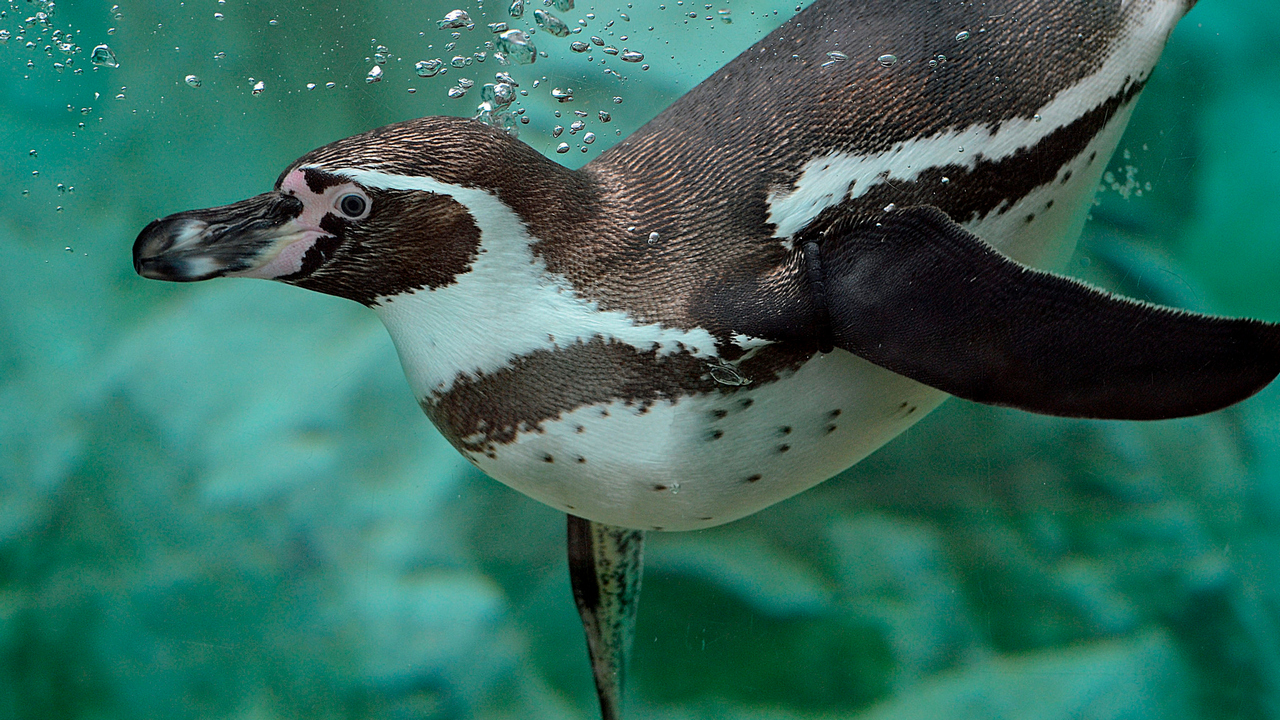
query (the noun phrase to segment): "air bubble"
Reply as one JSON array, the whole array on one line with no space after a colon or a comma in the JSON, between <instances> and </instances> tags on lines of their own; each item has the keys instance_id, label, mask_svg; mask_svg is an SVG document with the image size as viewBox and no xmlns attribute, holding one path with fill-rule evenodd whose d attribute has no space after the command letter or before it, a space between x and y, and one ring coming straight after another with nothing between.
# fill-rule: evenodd
<instances>
[{"instance_id":1,"label":"air bubble","mask_svg":"<svg viewBox=\"0 0 1280 720\"><path fill-rule=\"evenodd\" d=\"M471 29L474 27L474 23L465 10L455 9L446 14L445 19L436 22L440 29L455 29L460 28Z\"/></svg>"},{"instance_id":2,"label":"air bubble","mask_svg":"<svg viewBox=\"0 0 1280 720\"><path fill-rule=\"evenodd\" d=\"M955 39L958 42L964 42L970 38L970 32L967 30L961 30L956 34Z\"/></svg>"},{"instance_id":3,"label":"air bubble","mask_svg":"<svg viewBox=\"0 0 1280 720\"><path fill-rule=\"evenodd\" d=\"M574 52L580 53L584 52L588 50L590 46L586 43L581 41L573 41L570 45L570 49Z\"/></svg>"},{"instance_id":4,"label":"air bubble","mask_svg":"<svg viewBox=\"0 0 1280 720\"><path fill-rule=\"evenodd\" d=\"M421 77L432 77L439 73L444 63L442 59L421 60L414 65L416 74Z\"/></svg>"},{"instance_id":5,"label":"air bubble","mask_svg":"<svg viewBox=\"0 0 1280 720\"><path fill-rule=\"evenodd\" d=\"M654 231L649 233L647 240L648 245L654 245L658 243L661 239L660 234L656 231Z\"/></svg>"},{"instance_id":6,"label":"air bubble","mask_svg":"<svg viewBox=\"0 0 1280 720\"><path fill-rule=\"evenodd\" d=\"M530 37L522 31L517 29L513 29L500 34L496 47L498 51L518 64L531 64L536 61L537 52L536 48Z\"/></svg>"},{"instance_id":7,"label":"air bubble","mask_svg":"<svg viewBox=\"0 0 1280 720\"><path fill-rule=\"evenodd\" d=\"M194 88L199 88L202 84L202 79L193 74L185 75L184 81L187 86Z\"/></svg>"},{"instance_id":8,"label":"air bubble","mask_svg":"<svg viewBox=\"0 0 1280 720\"><path fill-rule=\"evenodd\" d=\"M119 66L118 61L113 51L105 44L101 44L93 48L90 59L94 66L115 68Z\"/></svg>"},{"instance_id":9,"label":"air bubble","mask_svg":"<svg viewBox=\"0 0 1280 720\"><path fill-rule=\"evenodd\" d=\"M571 88L555 88L550 92L553 98L562 103L572 102L573 98L573 92Z\"/></svg>"},{"instance_id":10,"label":"air bubble","mask_svg":"<svg viewBox=\"0 0 1280 720\"><path fill-rule=\"evenodd\" d=\"M620 59L626 62L634 63L643 61L644 57L643 53L633 50L626 49L624 48L620 56Z\"/></svg>"},{"instance_id":11,"label":"air bubble","mask_svg":"<svg viewBox=\"0 0 1280 720\"><path fill-rule=\"evenodd\" d=\"M544 10L538 9L533 12L537 24L555 37L565 37L570 34L570 30L567 24L562 20L556 16Z\"/></svg>"},{"instance_id":12,"label":"air bubble","mask_svg":"<svg viewBox=\"0 0 1280 720\"><path fill-rule=\"evenodd\" d=\"M383 73L382 67L379 65L374 65L367 74L365 79L366 83L375 83L381 81Z\"/></svg>"},{"instance_id":13,"label":"air bubble","mask_svg":"<svg viewBox=\"0 0 1280 720\"><path fill-rule=\"evenodd\" d=\"M555 150L559 154L563 154L569 152L570 146L566 143L560 143Z\"/></svg>"},{"instance_id":14,"label":"air bubble","mask_svg":"<svg viewBox=\"0 0 1280 720\"><path fill-rule=\"evenodd\" d=\"M878 57L878 63L884 67L891 67L899 60L894 54L885 54Z\"/></svg>"},{"instance_id":15,"label":"air bubble","mask_svg":"<svg viewBox=\"0 0 1280 720\"><path fill-rule=\"evenodd\" d=\"M525 0L513 0L509 7L509 15L513 18L520 18L523 16L525 8Z\"/></svg>"}]
</instances>

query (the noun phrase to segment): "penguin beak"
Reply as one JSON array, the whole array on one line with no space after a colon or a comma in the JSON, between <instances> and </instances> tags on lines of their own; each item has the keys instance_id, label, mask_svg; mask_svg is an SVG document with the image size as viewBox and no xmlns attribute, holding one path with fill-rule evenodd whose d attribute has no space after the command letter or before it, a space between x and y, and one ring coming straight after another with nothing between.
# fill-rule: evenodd
<instances>
[{"instance_id":1,"label":"penguin beak","mask_svg":"<svg viewBox=\"0 0 1280 720\"><path fill-rule=\"evenodd\" d=\"M304 207L302 201L292 195L274 191L221 207L183 212L153 221L140 232L133 246L134 267L137 273L147 278L179 282L198 281L226 275L254 275L281 255L282 250L308 237L313 241L320 233L315 229L303 227L298 221Z\"/></svg>"}]
</instances>

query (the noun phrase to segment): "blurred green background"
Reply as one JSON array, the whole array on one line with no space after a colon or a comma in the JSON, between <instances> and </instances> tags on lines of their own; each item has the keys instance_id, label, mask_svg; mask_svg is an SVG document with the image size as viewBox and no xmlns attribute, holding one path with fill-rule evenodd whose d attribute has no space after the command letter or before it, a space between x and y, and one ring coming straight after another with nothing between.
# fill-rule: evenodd
<instances>
[{"instance_id":1,"label":"blurred green background","mask_svg":"<svg viewBox=\"0 0 1280 720\"><path fill-rule=\"evenodd\" d=\"M0 668L0 718L595 718L596 707L563 557L563 517L478 474L439 437L413 403L387 336L372 314L349 302L254 280L180 286L140 280L130 268L134 235L152 218L263 192L290 161L314 146L389 122L430 114L474 115L481 86L506 69L528 93L520 138L575 167L638 126L796 10L779 1L580 3L562 17L586 22L581 37L533 36L544 56L532 65L497 66L487 23L534 24L508 18L506 0L315 2L0 0ZM1239 406L1205 417L1140 425L1045 418L952 401L857 467L807 493L732 525L692 534L651 534L632 681L633 718L1100 719L1280 718L1280 389L1273 387ZM1115 159L1070 273L1130 294L1187 307L1280 320L1280 62L1280 6L1271 0L1203 0L1176 32ZM592 33L645 53L648 67L569 52L569 42ZM550 134L582 109L597 143ZM472 63L423 79L414 63L457 55ZM467 10L477 27L442 31L435 23L455 7ZM108 44L119 67L93 64L96 45ZM549 88L572 86L574 103L552 103ZM463 98L446 94L461 76L477 83ZM382 80L365 82L382 52Z\"/></svg>"}]
</instances>

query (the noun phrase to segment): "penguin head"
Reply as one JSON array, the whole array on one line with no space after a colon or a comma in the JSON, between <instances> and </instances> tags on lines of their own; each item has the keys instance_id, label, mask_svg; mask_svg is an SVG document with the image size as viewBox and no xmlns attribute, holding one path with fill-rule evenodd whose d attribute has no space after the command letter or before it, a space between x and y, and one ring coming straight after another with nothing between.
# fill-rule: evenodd
<instances>
[{"instance_id":1,"label":"penguin head","mask_svg":"<svg viewBox=\"0 0 1280 720\"><path fill-rule=\"evenodd\" d=\"M449 284L476 259L481 233L472 210L458 197L477 192L496 196L509 190L511 175L561 168L507 134L477 121L450 117L431 117L399 123L340 140L307 153L282 172L271 191L229 205L177 213L150 223L139 235L133 247L135 270L144 277L174 281L197 281L222 276L258 277L277 280L375 306L377 299L420 288L435 288Z\"/></svg>"}]
</instances>

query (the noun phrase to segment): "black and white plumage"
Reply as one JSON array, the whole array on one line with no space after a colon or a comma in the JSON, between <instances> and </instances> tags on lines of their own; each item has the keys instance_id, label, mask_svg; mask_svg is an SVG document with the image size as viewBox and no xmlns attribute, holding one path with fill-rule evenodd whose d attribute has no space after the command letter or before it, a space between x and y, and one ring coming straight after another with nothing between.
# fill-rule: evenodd
<instances>
[{"instance_id":1,"label":"black and white plumage","mask_svg":"<svg viewBox=\"0 0 1280 720\"><path fill-rule=\"evenodd\" d=\"M135 244L135 267L147 277L184 281L234 274L272 278L365 303L387 324L420 405L452 444L490 476L593 525L576 525L577 537L613 538L613 564L639 569L639 529L680 530L713 526L758 511L844 470L911 425L951 393L974 400L1060 415L1146 419L1208 412L1249 396L1280 372L1280 330L1256 321L1213 318L1132 302L1029 267L1057 267L1070 254L1094 189L1171 30L1194 0L1014 0L980 3L940 0L819 0L580 171L569 171L495 129L468 119L433 117L388 126L314 150L285 170L272 191L234 205L177 214L146 227ZM619 634L595 655L602 697L625 647L626 622L599 623ZM574 585L580 589L600 557L580 555Z\"/></svg>"}]
</instances>

